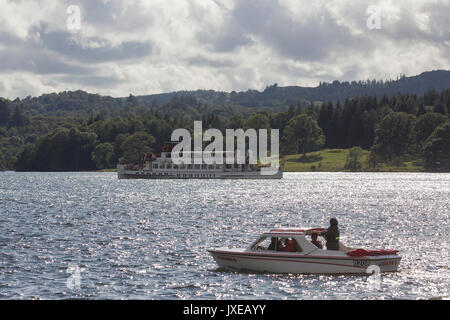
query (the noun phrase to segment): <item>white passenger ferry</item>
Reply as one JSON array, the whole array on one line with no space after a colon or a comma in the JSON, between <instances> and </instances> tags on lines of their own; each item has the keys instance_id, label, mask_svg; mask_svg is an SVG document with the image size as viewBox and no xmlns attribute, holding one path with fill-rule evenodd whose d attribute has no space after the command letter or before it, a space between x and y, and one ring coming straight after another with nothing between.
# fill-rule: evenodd
<instances>
[{"instance_id":1,"label":"white passenger ferry","mask_svg":"<svg viewBox=\"0 0 450 320\"><path fill-rule=\"evenodd\" d=\"M252 164L186 164L177 165L172 162L171 153L174 143L164 143L161 154L155 155L147 153L144 158L143 165L118 165L117 170L119 179L281 179L283 175L281 167L271 172L265 170L270 169Z\"/></svg>"}]
</instances>

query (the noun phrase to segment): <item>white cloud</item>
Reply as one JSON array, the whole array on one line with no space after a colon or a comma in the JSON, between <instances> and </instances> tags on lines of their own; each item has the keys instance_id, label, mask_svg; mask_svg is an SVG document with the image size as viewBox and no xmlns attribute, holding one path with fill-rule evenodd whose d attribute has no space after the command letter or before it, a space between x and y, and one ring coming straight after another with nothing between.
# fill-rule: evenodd
<instances>
[{"instance_id":1,"label":"white cloud","mask_svg":"<svg viewBox=\"0 0 450 320\"><path fill-rule=\"evenodd\" d=\"M12 98L54 91L79 89L116 96L156 93L178 90L210 89L231 91L236 90L259 89L276 82L280 85L317 85L319 81L394 78L401 73L412 75L434 69L449 69L450 29L448 22L450 3L446 0L395 0L318 0L313 2L305 0L153 0L103 1L82 0L76 1L28 0L16 1L0 0L0 95ZM75 33L67 30L66 21L68 17L66 10L69 5L79 5L81 9L82 29ZM382 9L381 30L369 30L366 25L368 5L377 5Z\"/></svg>"}]
</instances>

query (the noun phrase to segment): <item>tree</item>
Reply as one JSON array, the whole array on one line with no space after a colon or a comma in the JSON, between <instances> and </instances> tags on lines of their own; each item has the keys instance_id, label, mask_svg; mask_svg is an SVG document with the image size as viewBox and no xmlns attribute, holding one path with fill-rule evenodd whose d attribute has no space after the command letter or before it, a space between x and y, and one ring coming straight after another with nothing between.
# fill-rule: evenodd
<instances>
[{"instance_id":1,"label":"tree","mask_svg":"<svg viewBox=\"0 0 450 320\"><path fill-rule=\"evenodd\" d=\"M330 102L326 104L324 104L321 106L319 115L318 120L318 124L322 129L324 132L325 137L330 137L333 126L332 124L334 111L333 104ZM327 139L326 143L329 145L330 141Z\"/></svg>"},{"instance_id":2,"label":"tree","mask_svg":"<svg viewBox=\"0 0 450 320\"><path fill-rule=\"evenodd\" d=\"M6 160L5 160L3 152L0 152L0 171L4 171L6 168Z\"/></svg>"},{"instance_id":3,"label":"tree","mask_svg":"<svg viewBox=\"0 0 450 320\"><path fill-rule=\"evenodd\" d=\"M33 165L32 161L33 161L36 155L35 154L35 146L31 144L26 144L20 148L18 152L18 156L14 164L14 169L17 171L28 171L33 170Z\"/></svg>"},{"instance_id":4,"label":"tree","mask_svg":"<svg viewBox=\"0 0 450 320\"><path fill-rule=\"evenodd\" d=\"M413 131L416 121L416 117L413 115L401 112L392 112L387 115L377 124L375 132L376 136L374 150L382 158L391 161L396 157L400 157L409 152L414 144L414 131Z\"/></svg>"},{"instance_id":5,"label":"tree","mask_svg":"<svg viewBox=\"0 0 450 320\"><path fill-rule=\"evenodd\" d=\"M114 161L114 145L111 143L104 143L97 145L92 153L92 160L96 162L97 169L108 169L114 166L113 159Z\"/></svg>"},{"instance_id":6,"label":"tree","mask_svg":"<svg viewBox=\"0 0 450 320\"><path fill-rule=\"evenodd\" d=\"M351 148L347 157L345 168L346 170L355 171L359 171L362 167L362 165L361 158L363 154L363 150L359 147L354 147L352 148Z\"/></svg>"},{"instance_id":7,"label":"tree","mask_svg":"<svg viewBox=\"0 0 450 320\"><path fill-rule=\"evenodd\" d=\"M10 110L8 106L8 101L2 98L0 98L0 126L5 126L9 123L10 119Z\"/></svg>"},{"instance_id":8,"label":"tree","mask_svg":"<svg viewBox=\"0 0 450 320\"><path fill-rule=\"evenodd\" d=\"M434 112L437 113L438 113L442 114L446 116L447 114L447 110L446 106L442 103L438 103L434 108Z\"/></svg>"},{"instance_id":9,"label":"tree","mask_svg":"<svg viewBox=\"0 0 450 320\"><path fill-rule=\"evenodd\" d=\"M134 97L131 93L127 99L127 104L131 106L136 106L138 104L138 100L135 96Z\"/></svg>"},{"instance_id":10,"label":"tree","mask_svg":"<svg viewBox=\"0 0 450 320\"><path fill-rule=\"evenodd\" d=\"M305 113L310 116L314 119L318 119L320 110L320 107L316 106L316 104L311 102L311 104L310 102L305 110Z\"/></svg>"},{"instance_id":11,"label":"tree","mask_svg":"<svg viewBox=\"0 0 450 320\"><path fill-rule=\"evenodd\" d=\"M82 132L74 128L71 128L68 134L68 139L67 144L65 149L67 154L67 158L69 158L67 168L71 171L91 170L95 169L95 164L91 157L92 153L97 142L97 134L90 132Z\"/></svg>"},{"instance_id":12,"label":"tree","mask_svg":"<svg viewBox=\"0 0 450 320\"><path fill-rule=\"evenodd\" d=\"M20 127L27 125L30 121L29 119L24 113L21 106L16 105L12 114L10 124L11 126Z\"/></svg>"},{"instance_id":13,"label":"tree","mask_svg":"<svg viewBox=\"0 0 450 320\"><path fill-rule=\"evenodd\" d=\"M243 124L242 116L238 114L234 114L228 121L227 124L227 128L230 129L237 129L242 128Z\"/></svg>"},{"instance_id":14,"label":"tree","mask_svg":"<svg viewBox=\"0 0 450 320\"><path fill-rule=\"evenodd\" d=\"M153 150L152 147L156 140L153 136L143 131L139 131L131 135L124 140L121 145L122 157L120 160L121 163L126 164L137 164L142 163L143 156L146 152L150 152Z\"/></svg>"},{"instance_id":15,"label":"tree","mask_svg":"<svg viewBox=\"0 0 450 320\"><path fill-rule=\"evenodd\" d=\"M434 113L430 112L422 115L418 118L415 128L415 135L416 141L420 151L422 148L424 143L427 139L439 125L443 124L447 119L447 117L439 113Z\"/></svg>"},{"instance_id":16,"label":"tree","mask_svg":"<svg viewBox=\"0 0 450 320\"><path fill-rule=\"evenodd\" d=\"M260 113L255 113L247 119L244 123L244 128L247 129L251 128L256 130L261 129L270 129L270 119L266 114Z\"/></svg>"},{"instance_id":17,"label":"tree","mask_svg":"<svg viewBox=\"0 0 450 320\"><path fill-rule=\"evenodd\" d=\"M368 165L369 169L373 169L372 170L376 169L379 162L379 157L376 152L372 149L370 151L368 158Z\"/></svg>"},{"instance_id":18,"label":"tree","mask_svg":"<svg viewBox=\"0 0 450 320\"><path fill-rule=\"evenodd\" d=\"M91 132L81 132L74 128L70 129L62 128L58 128L41 137L34 145L28 144L20 150L15 166L16 170L21 171L70 171L91 170L95 169L95 164L91 159L91 154L94 148L97 138L96 134Z\"/></svg>"},{"instance_id":19,"label":"tree","mask_svg":"<svg viewBox=\"0 0 450 320\"><path fill-rule=\"evenodd\" d=\"M307 152L312 151L323 146L325 142L325 137L322 130L318 125L316 120L315 120L310 116L306 114L300 114L295 117L289 121L285 129L285 141L288 146L288 150L290 150L302 153L305 158Z\"/></svg>"},{"instance_id":20,"label":"tree","mask_svg":"<svg viewBox=\"0 0 450 320\"><path fill-rule=\"evenodd\" d=\"M434 131L426 141L424 145L425 167L428 169L435 171L450 171L450 120L447 120L446 122L435 129Z\"/></svg>"}]
</instances>

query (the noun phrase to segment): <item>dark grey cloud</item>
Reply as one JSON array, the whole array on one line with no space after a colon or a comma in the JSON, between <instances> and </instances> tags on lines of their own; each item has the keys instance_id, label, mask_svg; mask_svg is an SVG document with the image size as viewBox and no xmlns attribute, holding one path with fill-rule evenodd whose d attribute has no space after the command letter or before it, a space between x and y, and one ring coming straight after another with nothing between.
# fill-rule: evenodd
<instances>
[{"instance_id":1,"label":"dark grey cloud","mask_svg":"<svg viewBox=\"0 0 450 320\"><path fill-rule=\"evenodd\" d=\"M248 34L232 19L228 19L225 23L226 27L214 30L202 30L197 36L198 40L206 45L211 51L224 53L227 52L231 52L239 48L251 45L253 42L249 34Z\"/></svg>"},{"instance_id":2,"label":"dark grey cloud","mask_svg":"<svg viewBox=\"0 0 450 320\"><path fill-rule=\"evenodd\" d=\"M118 78L114 76L99 76L91 74L92 75L85 75L73 74L71 75L67 75L59 77L58 80L62 82L67 84L81 86L81 87L85 86L89 86L104 89L109 89L118 85L126 81Z\"/></svg>"},{"instance_id":3,"label":"dark grey cloud","mask_svg":"<svg viewBox=\"0 0 450 320\"><path fill-rule=\"evenodd\" d=\"M233 18L232 23L241 27L240 33L250 35L257 38L277 52L284 56L295 60L312 61L319 61L329 56L335 50L345 51L350 48L354 50L364 48L364 50L370 50L372 46L366 39L359 36L352 35L350 29L343 25L339 25L325 8L318 13L299 19L294 19L286 7L280 5L279 1L261 0L238 0L232 14Z\"/></svg>"},{"instance_id":4,"label":"dark grey cloud","mask_svg":"<svg viewBox=\"0 0 450 320\"><path fill-rule=\"evenodd\" d=\"M450 41L450 1L446 1L444 2L434 2L426 3L423 7L423 12L429 16L428 24L429 28L428 32L426 32L427 37L431 37L436 41Z\"/></svg>"},{"instance_id":5,"label":"dark grey cloud","mask_svg":"<svg viewBox=\"0 0 450 320\"><path fill-rule=\"evenodd\" d=\"M441 42L450 40L450 26L449 22L450 6L450 2L446 3L432 3L424 4L419 12L416 7L405 7L397 12L398 17L390 19L386 14L382 15L382 28L372 35L376 36L372 39L375 41L389 40L399 42L410 42L436 44L440 44ZM425 23L426 26L420 25ZM420 22L420 19L425 20Z\"/></svg>"},{"instance_id":6,"label":"dark grey cloud","mask_svg":"<svg viewBox=\"0 0 450 320\"><path fill-rule=\"evenodd\" d=\"M86 75L94 72L87 67L78 65L71 62L67 62L59 56L53 53L39 43L38 41L24 40L11 36L0 35L0 41L7 46L0 48L0 72L5 71L10 72L17 71L21 71L44 75L47 74L82 74Z\"/></svg>"},{"instance_id":7,"label":"dark grey cloud","mask_svg":"<svg viewBox=\"0 0 450 320\"><path fill-rule=\"evenodd\" d=\"M126 41L114 46L108 43L106 40L99 37L94 37L82 39L82 44L76 38L77 36L69 32L42 32L41 37L42 45L46 48L71 59L74 59L81 62L94 63L114 61L138 59L150 55L152 52L152 47L150 43L144 42L143 43ZM97 44L99 46L88 46L89 43Z\"/></svg>"},{"instance_id":8,"label":"dark grey cloud","mask_svg":"<svg viewBox=\"0 0 450 320\"><path fill-rule=\"evenodd\" d=\"M236 67L238 63L227 60L221 59L214 59L201 55L197 55L183 60L189 65L214 68L229 68Z\"/></svg>"}]
</instances>

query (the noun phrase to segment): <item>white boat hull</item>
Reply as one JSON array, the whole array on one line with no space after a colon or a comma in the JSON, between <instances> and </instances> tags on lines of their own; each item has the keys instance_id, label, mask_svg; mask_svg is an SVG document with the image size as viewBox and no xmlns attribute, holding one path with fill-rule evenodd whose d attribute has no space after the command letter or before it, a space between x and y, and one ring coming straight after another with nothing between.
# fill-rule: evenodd
<instances>
[{"instance_id":1,"label":"white boat hull","mask_svg":"<svg viewBox=\"0 0 450 320\"><path fill-rule=\"evenodd\" d=\"M261 171L245 172L236 171L234 172L220 171L164 171L156 170L152 171L144 170L126 170L121 166L118 167L118 178L121 179L282 179L284 173L280 170L274 174L268 175L261 174Z\"/></svg>"},{"instance_id":2,"label":"white boat hull","mask_svg":"<svg viewBox=\"0 0 450 320\"><path fill-rule=\"evenodd\" d=\"M397 255L393 255L362 257L349 257L345 253L338 251L331 251L323 250L320 255L285 252L275 252L271 253L263 252L251 252L241 249L222 250L218 249L216 250L208 250L211 254L216 262L220 267L261 272L304 274L363 274L372 273L371 269L377 269L372 267L368 270L369 266L378 266L380 272L392 272L397 271L401 258Z\"/></svg>"}]
</instances>

